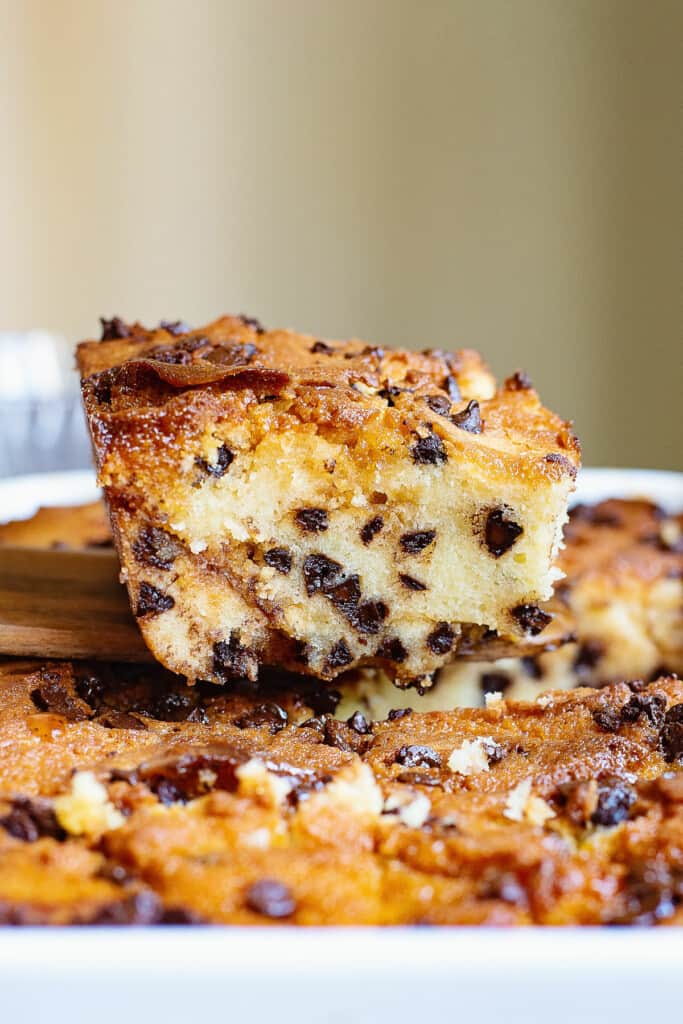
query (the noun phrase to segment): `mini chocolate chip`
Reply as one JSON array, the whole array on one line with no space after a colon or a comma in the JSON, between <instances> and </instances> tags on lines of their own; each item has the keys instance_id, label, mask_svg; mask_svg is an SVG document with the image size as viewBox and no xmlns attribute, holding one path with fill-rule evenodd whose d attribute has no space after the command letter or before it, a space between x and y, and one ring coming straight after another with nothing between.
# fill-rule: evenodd
<instances>
[{"instance_id":1,"label":"mini chocolate chip","mask_svg":"<svg viewBox=\"0 0 683 1024\"><path fill-rule=\"evenodd\" d=\"M344 639L341 639L332 647L326 660L326 664L328 668L337 668L346 666L353 661L353 656L349 648Z\"/></svg>"},{"instance_id":2,"label":"mini chocolate chip","mask_svg":"<svg viewBox=\"0 0 683 1024\"><path fill-rule=\"evenodd\" d=\"M247 316L243 314L239 314L238 320L239 318L245 326L250 327L259 335L266 333L266 330L257 318Z\"/></svg>"},{"instance_id":3,"label":"mini chocolate chip","mask_svg":"<svg viewBox=\"0 0 683 1024\"><path fill-rule=\"evenodd\" d=\"M457 402L461 400L461 392L456 377L450 374L444 378L443 388L447 393L452 402Z\"/></svg>"},{"instance_id":4,"label":"mini chocolate chip","mask_svg":"<svg viewBox=\"0 0 683 1024\"><path fill-rule=\"evenodd\" d=\"M154 787L154 791L160 802L165 806L169 806L174 803L183 801L190 798L172 782L168 779L162 778Z\"/></svg>"},{"instance_id":5,"label":"mini chocolate chip","mask_svg":"<svg viewBox=\"0 0 683 1024\"><path fill-rule=\"evenodd\" d=\"M116 316L109 320L100 316L100 321L102 328L101 341L109 340L124 339L131 335L131 328L119 317Z\"/></svg>"},{"instance_id":6,"label":"mini chocolate chip","mask_svg":"<svg viewBox=\"0 0 683 1024\"><path fill-rule=\"evenodd\" d=\"M92 675L87 675L76 680L75 687L78 696L90 706L94 710L100 707L105 695L105 684L99 677Z\"/></svg>"},{"instance_id":7,"label":"mini chocolate chip","mask_svg":"<svg viewBox=\"0 0 683 1024\"><path fill-rule=\"evenodd\" d=\"M163 529L153 526L146 526L141 529L132 545L132 551L135 558L141 564L155 567L164 570L170 569L181 551L181 545Z\"/></svg>"},{"instance_id":8,"label":"mini chocolate chip","mask_svg":"<svg viewBox=\"0 0 683 1024\"><path fill-rule=\"evenodd\" d=\"M95 720L99 725L109 729L122 729L140 731L146 731L148 727L141 719L134 715L124 711L113 709L108 709L98 715Z\"/></svg>"},{"instance_id":9,"label":"mini chocolate chip","mask_svg":"<svg viewBox=\"0 0 683 1024\"><path fill-rule=\"evenodd\" d=\"M428 647L434 654L441 655L448 653L452 648L456 635L452 627L446 622L440 622L432 632L428 636L426 642Z\"/></svg>"},{"instance_id":10,"label":"mini chocolate chip","mask_svg":"<svg viewBox=\"0 0 683 1024\"><path fill-rule=\"evenodd\" d=\"M488 760L490 766L494 766L504 759L511 751L510 745L504 744L499 744L489 739L485 739L482 744L483 750ZM524 749L518 745L512 752L519 753L525 753Z\"/></svg>"},{"instance_id":11,"label":"mini chocolate chip","mask_svg":"<svg viewBox=\"0 0 683 1024\"><path fill-rule=\"evenodd\" d=\"M296 909L296 904L290 889L279 881L268 879L263 879L250 885L246 891L245 904L251 910L263 916L275 919L280 919L292 916Z\"/></svg>"},{"instance_id":12,"label":"mini chocolate chip","mask_svg":"<svg viewBox=\"0 0 683 1024\"><path fill-rule=\"evenodd\" d=\"M260 727L266 725L273 735L285 728L288 722L288 713L276 703L269 702L257 706L247 711L233 720L233 724L240 729L248 729Z\"/></svg>"},{"instance_id":13,"label":"mini chocolate chip","mask_svg":"<svg viewBox=\"0 0 683 1024\"><path fill-rule=\"evenodd\" d=\"M369 730L364 734L352 729L348 723L341 722L331 717L327 717L324 722L323 741L325 745L332 746L344 752L361 754L365 753L372 747L374 739Z\"/></svg>"},{"instance_id":14,"label":"mini chocolate chip","mask_svg":"<svg viewBox=\"0 0 683 1024\"><path fill-rule=\"evenodd\" d=\"M390 408L395 406L395 401L393 400L406 390L392 385L388 385L377 392L378 396L385 400Z\"/></svg>"},{"instance_id":15,"label":"mini chocolate chip","mask_svg":"<svg viewBox=\"0 0 683 1024\"><path fill-rule=\"evenodd\" d=\"M441 767L442 763L442 758L434 749L428 746L415 744L403 746L395 753L394 762L408 768L417 767Z\"/></svg>"},{"instance_id":16,"label":"mini chocolate chip","mask_svg":"<svg viewBox=\"0 0 683 1024\"><path fill-rule=\"evenodd\" d=\"M322 591L325 595L339 611L349 619L354 619L361 596L361 589L358 575L351 575L334 584L329 583L322 586Z\"/></svg>"},{"instance_id":17,"label":"mini chocolate chip","mask_svg":"<svg viewBox=\"0 0 683 1024\"><path fill-rule=\"evenodd\" d=\"M315 716L297 724L297 728L307 728L314 729L316 732L323 733L326 721L325 716Z\"/></svg>"},{"instance_id":18,"label":"mini chocolate chip","mask_svg":"<svg viewBox=\"0 0 683 1024\"><path fill-rule=\"evenodd\" d=\"M448 462L448 457L444 445L440 437L432 431L425 437L420 437L410 449L413 460L416 464L431 465Z\"/></svg>"},{"instance_id":19,"label":"mini chocolate chip","mask_svg":"<svg viewBox=\"0 0 683 1024\"><path fill-rule=\"evenodd\" d=\"M200 699L196 688L187 687L184 691L179 692L169 691L160 695L147 707L140 705L135 706L137 711L157 720L175 722L188 721L200 708Z\"/></svg>"},{"instance_id":20,"label":"mini chocolate chip","mask_svg":"<svg viewBox=\"0 0 683 1024\"><path fill-rule=\"evenodd\" d=\"M112 401L112 389L115 382L115 373L111 370L107 370L93 375L89 380L95 400L98 404L105 405L110 405Z\"/></svg>"},{"instance_id":21,"label":"mini chocolate chip","mask_svg":"<svg viewBox=\"0 0 683 1024\"><path fill-rule=\"evenodd\" d=\"M264 553L264 560L266 564L281 574L286 575L291 571L292 563L292 557L290 552L286 548L272 548Z\"/></svg>"},{"instance_id":22,"label":"mini chocolate chip","mask_svg":"<svg viewBox=\"0 0 683 1024\"><path fill-rule=\"evenodd\" d=\"M309 596L332 585L342 571L341 564L321 554L313 554L306 557L302 569L307 592Z\"/></svg>"},{"instance_id":23,"label":"mini chocolate chip","mask_svg":"<svg viewBox=\"0 0 683 1024\"><path fill-rule=\"evenodd\" d=\"M468 432L475 434L480 434L482 430L482 423L479 403L475 400L471 400L463 411L453 414L450 418L452 423L457 427Z\"/></svg>"},{"instance_id":24,"label":"mini chocolate chip","mask_svg":"<svg viewBox=\"0 0 683 1024\"><path fill-rule=\"evenodd\" d=\"M504 383L504 387L506 390L513 391L528 390L533 387L531 380L525 371L521 370L517 370L514 374L506 379Z\"/></svg>"},{"instance_id":25,"label":"mini chocolate chip","mask_svg":"<svg viewBox=\"0 0 683 1024\"><path fill-rule=\"evenodd\" d=\"M323 341L317 340L311 347L310 351L314 354L319 354L332 355L336 352L334 348Z\"/></svg>"},{"instance_id":26,"label":"mini chocolate chip","mask_svg":"<svg viewBox=\"0 0 683 1024\"><path fill-rule=\"evenodd\" d=\"M120 864L109 862L105 862L96 872L95 877L111 882L118 886L126 886L131 884L134 880L130 872Z\"/></svg>"},{"instance_id":27,"label":"mini chocolate chip","mask_svg":"<svg viewBox=\"0 0 683 1024\"><path fill-rule=\"evenodd\" d=\"M60 715L70 722L84 721L91 717L91 710L77 697L71 694L65 683L57 673L45 672L36 688L31 691L30 695L31 699L38 710Z\"/></svg>"},{"instance_id":28,"label":"mini chocolate chip","mask_svg":"<svg viewBox=\"0 0 683 1024\"><path fill-rule=\"evenodd\" d=\"M627 819L629 814L629 810L636 800L636 792L620 779L600 781L598 788L597 805L591 817L591 824L608 827L614 826Z\"/></svg>"},{"instance_id":29,"label":"mini chocolate chip","mask_svg":"<svg viewBox=\"0 0 683 1024\"><path fill-rule=\"evenodd\" d=\"M180 801L186 802L204 794L209 790L236 791L238 784L237 769L247 759L244 753L227 742L215 742L205 746L195 744L170 748L169 752L142 764L138 768L136 782L144 783L166 805ZM207 772L213 773L207 779Z\"/></svg>"},{"instance_id":30,"label":"mini chocolate chip","mask_svg":"<svg viewBox=\"0 0 683 1024\"><path fill-rule=\"evenodd\" d=\"M375 655L380 658L385 658L400 664L405 661L408 655L406 648L396 636L392 638L387 638L382 642Z\"/></svg>"},{"instance_id":31,"label":"mini chocolate chip","mask_svg":"<svg viewBox=\"0 0 683 1024\"><path fill-rule=\"evenodd\" d=\"M383 516L375 516L363 525L360 531L360 536L362 541L365 545L369 544L382 529L384 524Z\"/></svg>"},{"instance_id":32,"label":"mini chocolate chip","mask_svg":"<svg viewBox=\"0 0 683 1024\"><path fill-rule=\"evenodd\" d=\"M449 415L451 407L451 403L444 395L426 395L428 396L423 396L426 403L432 411L438 415L446 417Z\"/></svg>"},{"instance_id":33,"label":"mini chocolate chip","mask_svg":"<svg viewBox=\"0 0 683 1024\"><path fill-rule=\"evenodd\" d=\"M155 587L147 582L143 582L140 586L138 593L137 609L135 613L137 617L142 617L148 615L155 616L173 608L175 604L174 598Z\"/></svg>"},{"instance_id":34,"label":"mini chocolate chip","mask_svg":"<svg viewBox=\"0 0 683 1024\"><path fill-rule=\"evenodd\" d=\"M486 518L484 536L486 545L490 553L497 559L512 547L523 532L523 528L512 520L507 518L508 512L507 508L497 508L489 511Z\"/></svg>"},{"instance_id":35,"label":"mini chocolate chip","mask_svg":"<svg viewBox=\"0 0 683 1024\"><path fill-rule=\"evenodd\" d=\"M371 729L364 715L360 711L356 711L347 721L347 724L356 732L362 735L370 733Z\"/></svg>"},{"instance_id":36,"label":"mini chocolate chip","mask_svg":"<svg viewBox=\"0 0 683 1024\"><path fill-rule=\"evenodd\" d=\"M643 715L656 730L661 728L665 721L666 701L664 697L648 694L635 694L621 708L621 718L623 723L636 723Z\"/></svg>"},{"instance_id":37,"label":"mini chocolate chip","mask_svg":"<svg viewBox=\"0 0 683 1024\"><path fill-rule=\"evenodd\" d=\"M207 473L214 478L221 478L227 471L234 460L234 454L226 445L222 445L217 450L214 463L210 463L203 458L199 457L195 458L195 463Z\"/></svg>"},{"instance_id":38,"label":"mini chocolate chip","mask_svg":"<svg viewBox=\"0 0 683 1024\"><path fill-rule=\"evenodd\" d=\"M424 673L407 680L394 681L394 685L396 685L403 690L414 689L419 696L424 696L427 691L433 686L436 674L435 672L430 673Z\"/></svg>"},{"instance_id":39,"label":"mini chocolate chip","mask_svg":"<svg viewBox=\"0 0 683 1024\"><path fill-rule=\"evenodd\" d=\"M566 456L559 453L550 453L545 456L545 462L559 465L574 479L577 474L576 468Z\"/></svg>"},{"instance_id":40,"label":"mini chocolate chip","mask_svg":"<svg viewBox=\"0 0 683 1024\"><path fill-rule=\"evenodd\" d=\"M150 925L159 923L162 913L162 907L158 896L150 890L144 889L112 902L98 908L94 915L87 920L88 925L116 926L127 925Z\"/></svg>"},{"instance_id":41,"label":"mini chocolate chip","mask_svg":"<svg viewBox=\"0 0 683 1024\"><path fill-rule=\"evenodd\" d=\"M147 353L148 357L160 362L172 365L190 365L194 359L194 353L204 350L201 355L207 353L213 347L206 336L195 336L169 346L159 346Z\"/></svg>"},{"instance_id":42,"label":"mini chocolate chip","mask_svg":"<svg viewBox=\"0 0 683 1024\"><path fill-rule=\"evenodd\" d=\"M378 632L389 611L388 607L381 601L368 601L359 605L356 612L354 623L360 631L371 634L374 634Z\"/></svg>"},{"instance_id":43,"label":"mini chocolate chip","mask_svg":"<svg viewBox=\"0 0 683 1024\"><path fill-rule=\"evenodd\" d=\"M480 681L481 690L483 694L498 693L503 693L510 686L511 680L508 674L501 672L487 672L481 674Z\"/></svg>"},{"instance_id":44,"label":"mini chocolate chip","mask_svg":"<svg viewBox=\"0 0 683 1024\"><path fill-rule=\"evenodd\" d=\"M392 709L388 712L387 721L396 721L413 714L413 709L409 707L402 708Z\"/></svg>"},{"instance_id":45,"label":"mini chocolate chip","mask_svg":"<svg viewBox=\"0 0 683 1024\"><path fill-rule=\"evenodd\" d=\"M163 329L174 336L179 336L188 333L192 328L182 320L171 321L161 320L159 324L159 329Z\"/></svg>"},{"instance_id":46,"label":"mini chocolate chip","mask_svg":"<svg viewBox=\"0 0 683 1024\"><path fill-rule=\"evenodd\" d=\"M542 632L545 628L552 620L552 615L545 612L537 606L529 604L522 604L511 609L511 613L522 629L528 634L535 636Z\"/></svg>"},{"instance_id":47,"label":"mini chocolate chip","mask_svg":"<svg viewBox=\"0 0 683 1024\"><path fill-rule=\"evenodd\" d=\"M407 574L399 574L399 580L404 587L413 591L424 591L428 589L426 584Z\"/></svg>"},{"instance_id":48,"label":"mini chocolate chip","mask_svg":"<svg viewBox=\"0 0 683 1024\"><path fill-rule=\"evenodd\" d=\"M360 352L360 356L371 356L378 360L384 359L385 350L379 346L366 345Z\"/></svg>"},{"instance_id":49,"label":"mini chocolate chip","mask_svg":"<svg viewBox=\"0 0 683 1024\"><path fill-rule=\"evenodd\" d=\"M158 924L172 926L205 924L207 920L193 910L181 907L171 907L164 910L159 920Z\"/></svg>"},{"instance_id":50,"label":"mini chocolate chip","mask_svg":"<svg viewBox=\"0 0 683 1024\"><path fill-rule=\"evenodd\" d=\"M259 350L255 344L250 342L242 344L236 345L229 350L235 361L242 361L250 362L256 354L258 354Z\"/></svg>"},{"instance_id":51,"label":"mini chocolate chip","mask_svg":"<svg viewBox=\"0 0 683 1024\"><path fill-rule=\"evenodd\" d=\"M626 682L630 689L634 693L640 693L649 686L644 680L640 679L628 680ZM660 675L667 675L667 673L657 673L649 680L652 682L659 678Z\"/></svg>"},{"instance_id":52,"label":"mini chocolate chip","mask_svg":"<svg viewBox=\"0 0 683 1024\"><path fill-rule=\"evenodd\" d=\"M673 706L666 712L664 724L661 730L659 738L660 747L666 761L670 763L683 760L683 702Z\"/></svg>"},{"instance_id":53,"label":"mini chocolate chip","mask_svg":"<svg viewBox=\"0 0 683 1024\"><path fill-rule=\"evenodd\" d=\"M617 732L622 724L622 720L619 711L611 707L601 707L592 711L592 716L599 729L604 732Z\"/></svg>"},{"instance_id":54,"label":"mini chocolate chip","mask_svg":"<svg viewBox=\"0 0 683 1024\"><path fill-rule=\"evenodd\" d=\"M326 510L318 508L304 508L298 510L295 515L296 522L302 529L308 532L325 532L328 528L328 518Z\"/></svg>"},{"instance_id":55,"label":"mini chocolate chip","mask_svg":"<svg viewBox=\"0 0 683 1024\"><path fill-rule=\"evenodd\" d=\"M409 554L416 554L420 552L430 545L436 538L436 530L423 530L421 531L410 531L403 534L400 539L400 545L403 551Z\"/></svg>"},{"instance_id":56,"label":"mini chocolate chip","mask_svg":"<svg viewBox=\"0 0 683 1024\"><path fill-rule=\"evenodd\" d=\"M213 649L213 669L215 674L225 679L237 678L249 675L254 666L254 658L252 653L241 644L238 633L233 632L229 640L215 642Z\"/></svg>"},{"instance_id":57,"label":"mini chocolate chip","mask_svg":"<svg viewBox=\"0 0 683 1024\"><path fill-rule=\"evenodd\" d=\"M604 645L601 641L588 639L582 642L577 651L573 664L574 670L578 672L595 668L597 664L606 651Z\"/></svg>"},{"instance_id":58,"label":"mini chocolate chip","mask_svg":"<svg viewBox=\"0 0 683 1024\"><path fill-rule=\"evenodd\" d=\"M32 843L43 837L47 837L62 841L66 838L66 833L59 824L51 802L43 798L18 796L11 800L11 809L7 815L0 819L0 826L10 835L24 842Z\"/></svg>"},{"instance_id":59,"label":"mini chocolate chip","mask_svg":"<svg viewBox=\"0 0 683 1024\"><path fill-rule=\"evenodd\" d=\"M520 659L520 662L526 674L535 679L541 679L544 673L542 665L537 657L529 656L525 656Z\"/></svg>"},{"instance_id":60,"label":"mini chocolate chip","mask_svg":"<svg viewBox=\"0 0 683 1024\"><path fill-rule=\"evenodd\" d=\"M410 771L406 771L396 775L396 781L414 785L421 785L429 787L433 787L442 785L439 776L431 776L423 773Z\"/></svg>"}]
</instances>

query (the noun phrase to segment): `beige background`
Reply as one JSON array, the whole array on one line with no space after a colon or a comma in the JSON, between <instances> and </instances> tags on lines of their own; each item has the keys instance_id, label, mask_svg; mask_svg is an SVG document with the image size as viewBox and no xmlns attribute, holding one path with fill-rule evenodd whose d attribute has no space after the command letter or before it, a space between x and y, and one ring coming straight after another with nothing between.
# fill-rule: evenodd
<instances>
[{"instance_id":1,"label":"beige background","mask_svg":"<svg viewBox=\"0 0 683 1024\"><path fill-rule=\"evenodd\" d=\"M100 312L145 320L182 316L197 324L223 311L249 311L271 325L289 325L330 337L352 333L392 344L478 346L501 374L521 365L528 369L548 404L576 420L588 463L683 467L681 245L683 226L681 127L683 2L675 0L192 0L0 0L0 318L3 327L49 326L76 338L92 334Z\"/></svg>"}]
</instances>

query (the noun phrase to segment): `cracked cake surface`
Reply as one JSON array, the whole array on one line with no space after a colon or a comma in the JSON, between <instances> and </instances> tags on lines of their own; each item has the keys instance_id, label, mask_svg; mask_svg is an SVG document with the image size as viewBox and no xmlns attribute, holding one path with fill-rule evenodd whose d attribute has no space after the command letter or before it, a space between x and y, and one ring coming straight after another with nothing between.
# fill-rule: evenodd
<instances>
[{"instance_id":1,"label":"cracked cake surface","mask_svg":"<svg viewBox=\"0 0 683 1024\"><path fill-rule=\"evenodd\" d=\"M125 580L144 639L161 664L189 678L225 682L244 675L255 678L260 665L278 665L329 680L356 666L377 665L400 683L428 685L432 673L457 655L459 646L494 630L512 642L542 631L548 620L537 604L548 598L558 571L553 567L580 454L568 424L544 409L524 374L517 373L499 388L476 352L404 352L372 347L360 341L332 342L283 331L268 331L246 317L225 317L196 331L176 322L152 331L117 320L104 322L103 341L82 343L78 351L86 411Z\"/></svg>"},{"instance_id":2,"label":"cracked cake surface","mask_svg":"<svg viewBox=\"0 0 683 1024\"><path fill-rule=\"evenodd\" d=\"M683 683L676 678L546 694L534 703L494 700L488 708L423 713L398 709L377 723L356 712L345 722L332 717L335 690L309 678L276 675L257 688L245 680L235 692L209 685L190 687L160 669L11 662L0 665L0 922L11 924L468 924L683 924Z\"/></svg>"}]
</instances>

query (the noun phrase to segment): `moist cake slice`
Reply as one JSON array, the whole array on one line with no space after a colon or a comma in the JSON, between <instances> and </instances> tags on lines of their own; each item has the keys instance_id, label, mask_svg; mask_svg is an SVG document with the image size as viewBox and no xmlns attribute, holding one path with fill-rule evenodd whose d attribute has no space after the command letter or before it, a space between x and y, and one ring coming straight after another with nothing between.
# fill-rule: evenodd
<instances>
[{"instance_id":1,"label":"moist cake slice","mask_svg":"<svg viewBox=\"0 0 683 1024\"><path fill-rule=\"evenodd\" d=\"M353 666L380 665L401 685L428 684L431 673L456 655L460 644L492 630L513 640L541 631L549 620L537 604L549 597L557 572L554 565L580 451L569 425L544 408L525 376L518 373L499 388L476 352L410 352L373 348L359 341L330 342L285 331L268 331L245 317L225 317L196 331L174 323L151 331L117 321L106 322L102 342L85 342L77 349L86 410L125 581L145 640L162 665L189 678L221 682L243 676L255 679L260 665L278 665L329 680Z\"/></svg>"},{"instance_id":2,"label":"moist cake slice","mask_svg":"<svg viewBox=\"0 0 683 1024\"><path fill-rule=\"evenodd\" d=\"M409 694L399 694L383 672L360 669L339 684L344 696L338 712L344 717L358 708L371 718L381 718L398 704L414 704L422 710L447 709L458 706L483 706L487 695L501 691L507 698L529 700L549 689L569 689L580 686L600 686L624 680L648 679L673 673L683 676L683 513L669 514L647 500L610 499L594 505L576 505L564 530L565 544L557 563L566 576L556 587L555 603L563 604L574 629L574 639L556 649L529 656L477 663L458 660L440 670L430 691L418 702Z\"/></svg>"}]
</instances>

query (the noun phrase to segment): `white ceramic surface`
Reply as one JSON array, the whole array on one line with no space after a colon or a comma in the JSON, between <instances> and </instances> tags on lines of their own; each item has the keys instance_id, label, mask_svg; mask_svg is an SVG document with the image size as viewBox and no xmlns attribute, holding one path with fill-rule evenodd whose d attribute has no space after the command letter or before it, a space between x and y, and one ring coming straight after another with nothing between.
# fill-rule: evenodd
<instances>
[{"instance_id":1,"label":"white ceramic surface","mask_svg":"<svg viewBox=\"0 0 683 1024\"><path fill-rule=\"evenodd\" d=\"M438 1021L500 1021L504 1024L606 1024L638 1024L655 1019L679 1020L683 965L683 929L550 929L492 930L411 928L299 930L285 927L259 929L166 927L153 929L0 929L0 1021L9 1024L127 1024L156 1021L162 1024L221 1021L254 1024L343 1024L431 1024ZM581 475L575 500L592 501L611 496L650 497L673 512L683 507L683 474L649 471L586 469ZM91 473L78 472L0 481L0 519L29 516L39 504L69 504L91 500L97 493Z\"/></svg>"}]
</instances>

